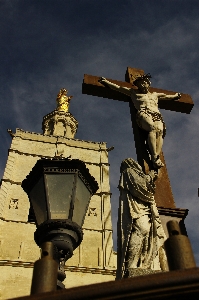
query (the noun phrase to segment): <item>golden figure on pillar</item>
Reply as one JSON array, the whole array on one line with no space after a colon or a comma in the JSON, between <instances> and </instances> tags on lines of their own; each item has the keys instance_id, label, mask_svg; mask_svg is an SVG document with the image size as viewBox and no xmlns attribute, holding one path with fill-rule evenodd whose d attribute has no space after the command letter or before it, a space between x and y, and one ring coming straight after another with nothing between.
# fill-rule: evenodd
<instances>
[{"instance_id":1,"label":"golden figure on pillar","mask_svg":"<svg viewBox=\"0 0 199 300\"><path fill-rule=\"evenodd\" d=\"M71 99L72 99L73 96L67 96L68 90L65 89L65 88L61 88L57 96L56 103L57 101L57 110L59 111L63 111L68 112L69 108L69 104Z\"/></svg>"}]
</instances>

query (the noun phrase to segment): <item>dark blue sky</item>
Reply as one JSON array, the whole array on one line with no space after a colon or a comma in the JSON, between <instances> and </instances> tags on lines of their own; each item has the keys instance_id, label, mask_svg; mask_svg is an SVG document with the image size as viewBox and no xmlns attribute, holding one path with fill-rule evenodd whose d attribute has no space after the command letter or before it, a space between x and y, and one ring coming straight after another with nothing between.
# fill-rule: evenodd
<instances>
[{"instance_id":1,"label":"dark blue sky","mask_svg":"<svg viewBox=\"0 0 199 300\"><path fill-rule=\"evenodd\" d=\"M198 99L199 95L199 41L198 37L199 27L198 15L199 11L199 1L181 0L174 0L170 1L160 0L125 1L105 0L98 1L88 0L0 0L0 97L1 101L0 120L0 130L1 152L0 171L2 177L7 157L7 153L11 140L6 128L11 128L14 132L16 127L30 131L41 132L42 117L56 108L55 98L60 88L65 87L74 98L71 102L70 110L80 124L76 138L94 141L106 141L108 146L115 146L115 150L109 153L110 161L112 204L113 228L116 232L118 194L117 188L119 177L119 167L122 160L127 157L136 158L134 147L128 104L89 96L82 95L81 88L84 73L116 79L123 80L127 66L143 69L152 74L152 86L191 94L195 103L194 108L190 115L166 111L162 111L167 127L167 134L164 145L164 150L171 183L177 207L190 209L186 225L199 264L199 234L197 229L199 220L199 204L197 196L198 181L199 139L198 129L199 125L198 117L199 111ZM115 231L113 239L117 240Z\"/></svg>"}]
</instances>

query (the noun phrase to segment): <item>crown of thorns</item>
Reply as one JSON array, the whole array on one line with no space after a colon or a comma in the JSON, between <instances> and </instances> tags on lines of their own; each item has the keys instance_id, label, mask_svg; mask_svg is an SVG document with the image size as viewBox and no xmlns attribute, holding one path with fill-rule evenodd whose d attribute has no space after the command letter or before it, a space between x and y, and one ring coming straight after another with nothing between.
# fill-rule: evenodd
<instances>
[{"instance_id":1,"label":"crown of thorns","mask_svg":"<svg viewBox=\"0 0 199 300\"><path fill-rule=\"evenodd\" d=\"M150 73L149 73L142 75L138 75L134 81L133 80L133 84L136 85L137 82L142 80L146 80L150 81L150 77L151 79L152 77ZM133 77L132 74L131 76Z\"/></svg>"}]
</instances>

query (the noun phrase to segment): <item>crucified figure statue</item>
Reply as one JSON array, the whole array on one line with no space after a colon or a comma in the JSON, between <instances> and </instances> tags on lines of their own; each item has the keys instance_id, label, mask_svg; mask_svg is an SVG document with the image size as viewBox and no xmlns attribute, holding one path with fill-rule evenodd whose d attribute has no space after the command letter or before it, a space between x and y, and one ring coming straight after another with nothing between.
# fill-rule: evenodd
<instances>
[{"instance_id":1,"label":"crucified figure statue","mask_svg":"<svg viewBox=\"0 0 199 300\"><path fill-rule=\"evenodd\" d=\"M137 88L129 88L120 86L109 81L106 78L102 77L99 80L100 83L126 95L130 97L137 111L136 117L136 121L139 127L144 130L148 132L148 136L147 141L152 161L154 168L160 168L164 166L162 162L159 157L162 149L163 141L166 131L165 122L164 124L163 118L158 108L158 99L173 100L179 100L181 96L180 92L173 95L167 95L163 93L149 92L149 89L151 84L150 80L151 76L150 74L146 74L137 77L133 83Z\"/></svg>"}]
</instances>

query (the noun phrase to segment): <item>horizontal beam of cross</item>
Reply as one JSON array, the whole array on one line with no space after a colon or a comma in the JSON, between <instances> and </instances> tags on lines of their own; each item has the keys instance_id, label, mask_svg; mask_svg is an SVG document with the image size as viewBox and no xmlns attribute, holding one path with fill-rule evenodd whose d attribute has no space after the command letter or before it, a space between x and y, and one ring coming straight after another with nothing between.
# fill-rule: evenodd
<instances>
[{"instance_id":1,"label":"horizontal beam of cross","mask_svg":"<svg viewBox=\"0 0 199 300\"><path fill-rule=\"evenodd\" d=\"M85 74L84 77L82 88L82 93L84 94L101 97L111 99L117 100L125 102L129 102L129 97L114 90L106 88L101 84L98 81L100 77ZM180 99L178 100L173 101L169 100L159 100L159 108L189 114L194 106L191 96L187 94L182 94ZM108 79L110 81L114 83L124 87L135 88L131 83ZM177 93L171 91L150 87L150 92L154 92L163 93L171 95Z\"/></svg>"}]
</instances>

